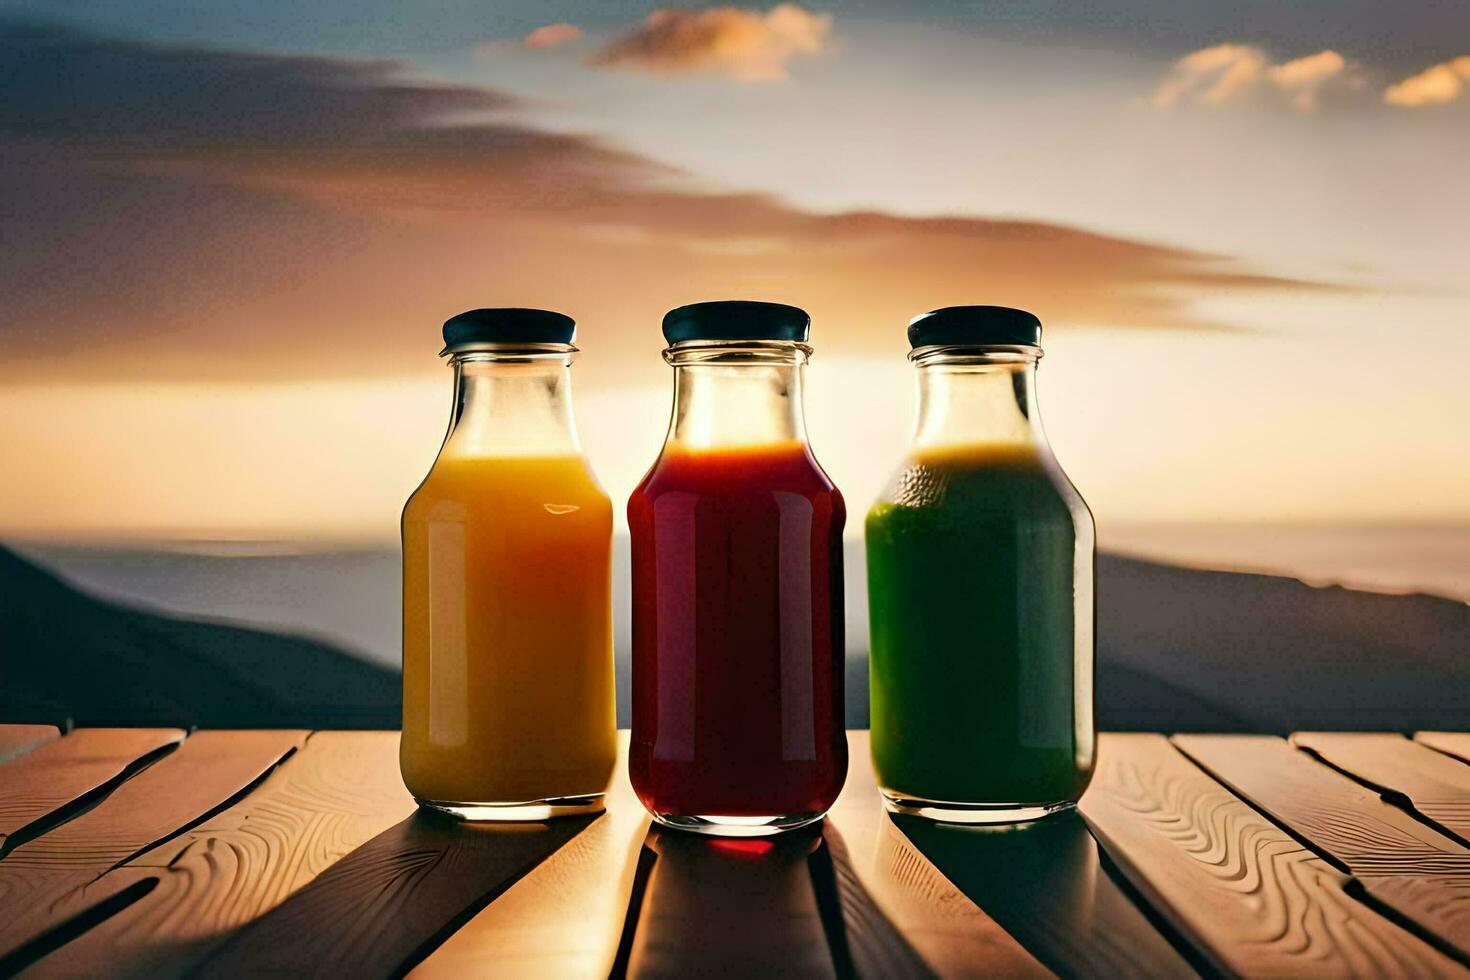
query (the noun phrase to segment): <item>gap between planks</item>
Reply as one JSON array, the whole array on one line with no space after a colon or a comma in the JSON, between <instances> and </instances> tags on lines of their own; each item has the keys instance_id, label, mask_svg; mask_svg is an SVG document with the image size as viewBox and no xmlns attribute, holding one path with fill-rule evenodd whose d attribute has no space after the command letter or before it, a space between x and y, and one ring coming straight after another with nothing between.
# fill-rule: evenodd
<instances>
[{"instance_id":1,"label":"gap between planks","mask_svg":"<svg viewBox=\"0 0 1470 980\"><path fill-rule=\"evenodd\" d=\"M1378 792L1384 800L1410 813L1440 832L1457 840L1462 845L1470 845L1470 767L1454 758L1396 734L1299 732L1290 737L1291 744L1313 755L1328 766Z\"/></svg>"},{"instance_id":2,"label":"gap between planks","mask_svg":"<svg viewBox=\"0 0 1470 980\"><path fill-rule=\"evenodd\" d=\"M177 747L186 734L180 729L97 729L82 729L43 744L28 753L0 767L0 857L98 804L129 778Z\"/></svg>"}]
</instances>

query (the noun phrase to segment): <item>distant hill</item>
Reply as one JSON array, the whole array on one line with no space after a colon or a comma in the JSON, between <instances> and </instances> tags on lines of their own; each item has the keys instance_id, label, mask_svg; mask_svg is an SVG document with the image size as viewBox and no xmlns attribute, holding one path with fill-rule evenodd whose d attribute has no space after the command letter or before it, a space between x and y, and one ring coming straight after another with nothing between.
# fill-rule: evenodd
<instances>
[{"instance_id":1,"label":"distant hill","mask_svg":"<svg viewBox=\"0 0 1470 980\"><path fill-rule=\"evenodd\" d=\"M1108 729L1244 731L1470 729L1470 604L1432 596L1375 594L1336 587L1314 588L1293 579L1264 575L1196 570L1102 555L1098 562L1099 724Z\"/></svg>"},{"instance_id":2,"label":"distant hill","mask_svg":"<svg viewBox=\"0 0 1470 980\"><path fill-rule=\"evenodd\" d=\"M87 724L138 724L213 727L397 728L400 719L401 685L399 675L317 641L229 625L167 617L96 599L72 588L44 570L0 546L0 720Z\"/></svg>"},{"instance_id":3,"label":"distant hill","mask_svg":"<svg viewBox=\"0 0 1470 980\"><path fill-rule=\"evenodd\" d=\"M1470 605L1423 595L1394 596L1307 585L1276 576L1202 571L1104 555L1098 561L1098 723L1113 730L1232 731L1470 729ZM0 721L75 721L81 724L173 724L206 726L397 727L400 708L399 673L327 642L265 630L150 612L94 597L0 547ZM323 573L323 600L343 604L346 595L373 612L394 603L396 555L385 552L333 563L320 556L301 556L297 565L252 566L249 581L259 588L264 567L275 568L297 588ZM848 726L867 727L866 631L863 627L861 543L848 544ZM619 721L629 724L625 609L619 608ZM214 558L204 566L220 582L229 576L229 560ZM170 576L184 575L190 559L174 557ZM619 581L614 593L620 607L626 603L626 582Z\"/></svg>"}]
</instances>

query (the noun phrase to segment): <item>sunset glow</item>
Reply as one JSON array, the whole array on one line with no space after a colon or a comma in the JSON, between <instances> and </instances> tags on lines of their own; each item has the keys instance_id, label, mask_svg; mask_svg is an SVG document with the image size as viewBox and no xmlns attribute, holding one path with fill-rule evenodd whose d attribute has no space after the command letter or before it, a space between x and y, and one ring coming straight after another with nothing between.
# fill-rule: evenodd
<instances>
[{"instance_id":1,"label":"sunset glow","mask_svg":"<svg viewBox=\"0 0 1470 980\"><path fill-rule=\"evenodd\" d=\"M1225 35L1203 13L1195 38L1157 37L1135 45L1103 30L1079 48L1036 44L1004 24L945 22L931 10L898 23L842 8L726 8L554 21L525 4L480 37L404 37L400 51L384 50L382 31L354 42L322 26L231 26L228 45L165 26L151 0L135 0L88 24L11 13L0 28L15 107L0 127L0 160L11 230L0 278L0 443L13 475L0 484L0 534L14 538L157 540L195 537L391 541L403 500L427 470L445 425L449 380L436 359L438 323L465 307L520 304L564 310L580 321L575 397L584 443L617 509L655 454L669 410L657 317L681 302L738 296L798 304L814 315L808 410L817 454L859 507L877 495L913 421L902 327L914 313L949 304L992 302L1034 309L1047 325L1040 391L1052 440L1104 526L1132 521L1455 522L1470 521L1465 264L1467 118L1459 49L1429 40Z\"/></svg>"}]
</instances>

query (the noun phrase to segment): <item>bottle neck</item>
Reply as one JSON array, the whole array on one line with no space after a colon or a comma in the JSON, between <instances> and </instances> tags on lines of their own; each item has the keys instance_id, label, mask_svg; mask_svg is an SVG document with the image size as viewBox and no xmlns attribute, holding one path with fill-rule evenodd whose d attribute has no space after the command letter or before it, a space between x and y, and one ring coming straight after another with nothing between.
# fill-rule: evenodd
<instances>
[{"instance_id":1,"label":"bottle neck","mask_svg":"<svg viewBox=\"0 0 1470 980\"><path fill-rule=\"evenodd\" d=\"M1035 387L1036 355L1012 353L993 354L966 348L961 352L920 353L914 359L917 368L919 409L913 442L917 449L983 443L1044 446L1048 445L1040 419Z\"/></svg>"},{"instance_id":2,"label":"bottle neck","mask_svg":"<svg viewBox=\"0 0 1470 980\"><path fill-rule=\"evenodd\" d=\"M666 445L695 450L744 447L807 441L803 407L804 368L811 350L804 345L784 342L752 342L740 345L697 343L680 344L665 351L665 357L674 368L674 407Z\"/></svg>"},{"instance_id":3,"label":"bottle neck","mask_svg":"<svg viewBox=\"0 0 1470 980\"><path fill-rule=\"evenodd\" d=\"M581 451L571 405L570 366L574 351L525 354L478 351L454 356L451 363L454 371L454 396L451 418L441 455L468 456L518 455L578 455Z\"/></svg>"}]
</instances>

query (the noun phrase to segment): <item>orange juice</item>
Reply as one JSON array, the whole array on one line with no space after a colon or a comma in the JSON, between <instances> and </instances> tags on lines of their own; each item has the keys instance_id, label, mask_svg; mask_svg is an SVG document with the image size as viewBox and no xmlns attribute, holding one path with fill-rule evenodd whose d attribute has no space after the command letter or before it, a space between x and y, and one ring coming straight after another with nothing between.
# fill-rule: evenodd
<instances>
[{"instance_id":1,"label":"orange juice","mask_svg":"<svg viewBox=\"0 0 1470 980\"><path fill-rule=\"evenodd\" d=\"M463 816L488 817L541 807L564 813L598 808L616 760L610 594L612 512L610 502L580 455L455 455L448 446L403 513L404 693L401 765L406 785L418 800Z\"/></svg>"}]
</instances>

